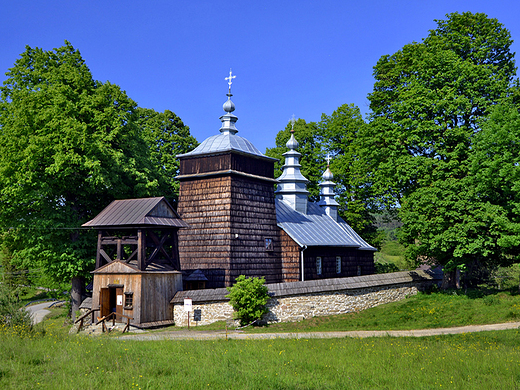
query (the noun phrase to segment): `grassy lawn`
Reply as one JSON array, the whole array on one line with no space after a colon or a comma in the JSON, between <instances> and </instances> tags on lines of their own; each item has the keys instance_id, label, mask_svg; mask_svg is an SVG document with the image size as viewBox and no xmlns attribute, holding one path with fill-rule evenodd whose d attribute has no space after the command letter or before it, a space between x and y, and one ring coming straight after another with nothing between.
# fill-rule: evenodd
<instances>
[{"instance_id":1,"label":"grassy lawn","mask_svg":"<svg viewBox=\"0 0 520 390\"><path fill-rule=\"evenodd\" d=\"M381 250L377 252L376 251L374 255L376 263L388 264L392 264L396 266L399 270L406 270L410 269L410 266L406 260L404 254L405 248L399 242L394 240L395 241L388 241L383 244Z\"/></svg>"},{"instance_id":2,"label":"grassy lawn","mask_svg":"<svg viewBox=\"0 0 520 390\"><path fill-rule=\"evenodd\" d=\"M503 389L514 389L520 387L520 350L518 330L424 338L312 339L285 340L145 341L119 340L112 337L68 336L68 327L63 326L63 316L45 321L45 330L19 337L6 329L0 329L0 387L4 389L133 389L232 389Z\"/></svg>"},{"instance_id":3,"label":"grassy lawn","mask_svg":"<svg viewBox=\"0 0 520 390\"><path fill-rule=\"evenodd\" d=\"M145 341L121 340L105 335L95 337L68 335L69 326L63 309L53 309L50 318L30 332L0 326L0 388L5 389L132 389L203 389L499 389L516 389L520 387L520 330L515 330L417 338L311 339L285 340ZM499 322L520 319L520 296L505 292L472 292L465 295L436 293L418 295L405 300L351 315L310 319L299 323L274 325L253 331L297 331L355 329L403 329ZM223 329L222 324L212 328Z\"/></svg>"}]
</instances>

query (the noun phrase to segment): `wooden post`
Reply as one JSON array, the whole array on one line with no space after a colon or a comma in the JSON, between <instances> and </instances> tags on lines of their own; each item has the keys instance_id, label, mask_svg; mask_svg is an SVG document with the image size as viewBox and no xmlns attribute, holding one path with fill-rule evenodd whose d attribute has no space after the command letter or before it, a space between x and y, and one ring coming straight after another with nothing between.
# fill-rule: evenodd
<instances>
[{"instance_id":1,"label":"wooden post","mask_svg":"<svg viewBox=\"0 0 520 390\"><path fill-rule=\"evenodd\" d=\"M102 235L102 231L98 229L97 253L96 251L96 269L100 267L101 267L101 247Z\"/></svg>"},{"instance_id":2,"label":"wooden post","mask_svg":"<svg viewBox=\"0 0 520 390\"><path fill-rule=\"evenodd\" d=\"M181 270L179 252L178 239L178 235L177 230L176 230L172 232L173 246L172 251L172 255L174 266L175 269L180 271Z\"/></svg>"},{"instance_id":3,"label":"wooden post","mask_svg":"<svg viewBox=\"0 0 520 390\"><path fill-rule=\"evenodd\" d=\"M138 267L141 271L145 270L146 266L146 242L144 233L142 229L138 229L138 252L137 256L138 262Z\"/></svg>"}]
</instances>

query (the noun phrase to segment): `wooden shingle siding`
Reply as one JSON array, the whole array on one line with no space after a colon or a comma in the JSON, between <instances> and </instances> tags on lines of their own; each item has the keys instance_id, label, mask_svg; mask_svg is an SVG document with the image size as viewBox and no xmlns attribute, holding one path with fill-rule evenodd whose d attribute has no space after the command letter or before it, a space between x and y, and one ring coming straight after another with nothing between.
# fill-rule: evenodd
<instances>
[{"instance_id":1,"label":"wooden shingle siding","mask_svg":"<svg viewBox=\"0 0 520 390\"><path fill-rule=\"evenodd\" d=\"M182 270L187 274L199 268L208 279L207 288L230 286L239 275L254 276L264 276L267 283L282 282L281 248L274 201L274 187L272 181L252 178L230 173L219 176L209 176L193 177L183 179L182 175L207 172L214 170L230 169L261 176L269 173L268 179L273 177L273 162L240 155L232 154L181 160L181 175L178 212L183 220L189 224L192 228L179 231L179 248ZM272 240L272 251L266 251L265 244L266 237Z\"/></svg>"},{"instance_id":2,"label":"wooden shingle siding","mask_svg":"<svg viewBox=\"0 0 520 390\"><path fill-rule=\"evenodd\" d=\"M189 224L191 228L179 231L179 251L182 270L191 274L190 270L201 269L208 279L207 288L216 285L223 285L225 281L225 269L229 269L229 261L231 240L230 219L231 195L230 197L231 183L231 177L211 177L207 178L180 181L178 212L183 220Z\"/></svg>"},{"instance_id":3,"label":"wooden shingle siding","mask_svg":"<svg viewBox=\"0 0 520 390\"><path fill-rule=\"evenodd\" d=\"M261 176L268 178L274 177L274 167L273 162L238 154L227 153L218 155L206 156L196 156L189 158L182 158L180 161L180 169L181 175L189 175L230 170Z\"/></svg>"},{"instance_id":4,"label":"wooden shingle siding","mask_svg":"<svg viewBox=\"0 0 520 390\"><path fill-rule=\"evenodd\" d=\"M280 229L280 235L282 255L282 266L283 282L295 282L301 280L300 269L300 247L287 235L284 231Z\"/></svg>"}]
</instances>

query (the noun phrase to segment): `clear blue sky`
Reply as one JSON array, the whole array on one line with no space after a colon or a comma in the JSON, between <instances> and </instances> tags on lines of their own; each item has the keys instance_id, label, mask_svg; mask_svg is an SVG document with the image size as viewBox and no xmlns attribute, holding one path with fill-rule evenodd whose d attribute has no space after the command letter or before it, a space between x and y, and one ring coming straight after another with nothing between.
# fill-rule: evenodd
<instances>
[{"instance_id":1,"label":"clear blue sky","mask_svg":"<svg viewBox=\"0 0 520 390\"><path fill-rule=\"evenodd\" d=\"M285 127L292 115L310 121L319 121L322 113L330 114L343 103L355 103L365 115L368 111L367 94L371 92L373 84L372 68L382 55L393 53L412 41L419 41L437 26L433 19L444 19L447 12L482 12L497 19L509 29L514 39L520 41L520 4L517 0L497 1L422 0L354 1L349 0L327 1L197 1L138 1L2 0L1 12L0 82L5 80L5 72L11 67L27 45L48 50L61 46L67 40L80 51L95 79L119 85L140 106L162 111L168 108L180 117L199 141L218 133L227 86L225 79L231 67L235 76L232 91L236 109L238 134L248 139L263 152L274 145L277 132ZM515 42L513 52L520 47Z\"/></svg>"}]
</instances>

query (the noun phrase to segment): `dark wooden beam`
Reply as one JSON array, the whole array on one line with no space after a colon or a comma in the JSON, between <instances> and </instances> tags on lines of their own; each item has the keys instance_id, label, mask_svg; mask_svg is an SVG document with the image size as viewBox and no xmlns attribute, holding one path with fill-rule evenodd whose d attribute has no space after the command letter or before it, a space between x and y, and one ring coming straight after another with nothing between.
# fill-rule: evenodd
<instances>
[{"instance_id":1,"label":"dark wooden beam","mask_svg":"<svg viewBox=\"0 0 520 390\"><path fill-rule=\"evenodd\" d=\"M107 262L108 263L112 262L113 261L111 257L103 250L105 249L100 249L99 253Z\"/></svg>"},{"instance_id":2,"label":"dark wooden beam","mask_svg":"<svg viewBox=\"0 0 520 390\"><path fill-rule=\"evenodd\" d=\"M101 255L100 253L101 249L102 231L98 229L97 251L96 254L96 269L102 266L103 265L101 262Z\"/></svg>"},{"instance_id":3,"label":"dark wooden beam","mask_svg":"<svg viewBox=\"0 0 520 390\"><path fill-rule=\"evenodd\" d=\"M147 264L148 263L152 262L159 252L163 252L166 256L168 260L170 257L163 248L164 244L168 237L168 234L163 235L163 236L159 241L159 239L151 230L149 233L150 239L151 237L154 242L156 246L156 247L150 256L147 260Z\"/></svg>"},{"instance_id":4,"label":"dark wooden beam","mask_svg":"<svg viewBox=\"0 0 520 390\"><path fill-rule=\"evenodd\" d=\"M139 270L143 271L146 267L146 238L143 230L142 229L138 229L138 246L137 250L138 252L137 256L138 266Z\"/></svg>"}]
</instances>

